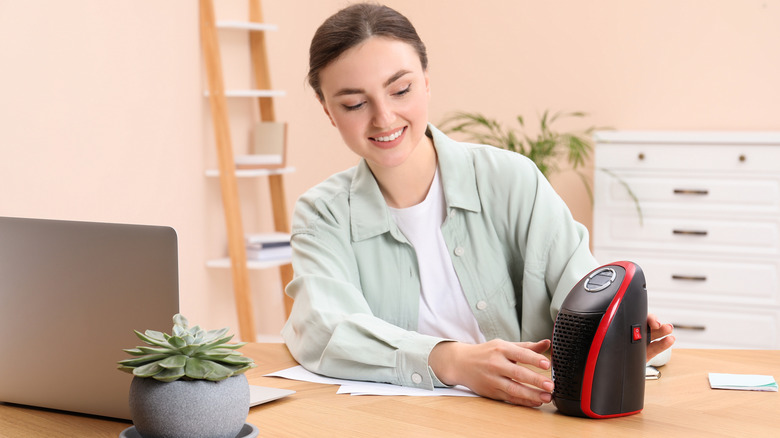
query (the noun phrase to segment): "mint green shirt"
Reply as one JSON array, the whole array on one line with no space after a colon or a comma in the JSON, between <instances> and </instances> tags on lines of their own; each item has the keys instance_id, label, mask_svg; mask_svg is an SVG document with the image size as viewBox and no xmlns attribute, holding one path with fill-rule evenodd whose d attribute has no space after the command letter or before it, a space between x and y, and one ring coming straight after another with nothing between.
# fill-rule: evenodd
<instances>
[{"instance_id":1,"label":"mint green shirt","mask_svg":"<svg viewBox=\"0 0 780 438\"><path fill-rule=\"evenodd\" d=\"M394 223L379 187L364 159L357 166L335 175L306 192L296 203L292 228L293 268L296 275L285 291L295 300L292 312L281 333L293 357L308 370L332 377L383 382L430 389L441 384L428 366L428 357L433 347L444 339L416 333L421 285L415 251ZM427 134L433 139L448 212L441 230L469 305L486 340L498 338L510 341L532 341L550 338L554 319L565 296L580 279L598 265L589 250L587 230L573 219L566 205L530 160L519 154L489 146L455 142L430 124Z\"/></svg>"}]
</instances>

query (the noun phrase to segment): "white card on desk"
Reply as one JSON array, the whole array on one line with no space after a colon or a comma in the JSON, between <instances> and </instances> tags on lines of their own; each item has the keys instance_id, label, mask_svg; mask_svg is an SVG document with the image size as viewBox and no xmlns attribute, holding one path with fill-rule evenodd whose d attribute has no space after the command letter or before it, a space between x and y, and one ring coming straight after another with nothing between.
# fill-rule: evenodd
<instances>
[{"instance_id":1,"label":"white card on desk","mask_svg":"<svg viewBox=\"0 0 780 438\"><path fill-rule=\"evenodd\" d=\"M432 391L424 389L399 386L390 384L349 380L330 378L313 373L305 369L300 365L265 375L271 377L280 377L295 380L326 384L336 384L341 385L337 393L341 394L362 395L393 395L416 396L465 396L478 397L478 395L472 392L467 388L460 386L449 388L436 388Z\"/></svg>"},{"instance_id":2,"label":"white card on desk","mask_svg":"<svg viewBox=\"0 0 780 438\"><path fill-rule=\"evenodd\" d=\"M712 389L752 390L753 391L778 391L778 386L773 376L763 375L735 374L709 373L709 381Z\"/></svg>"}]
</instances>

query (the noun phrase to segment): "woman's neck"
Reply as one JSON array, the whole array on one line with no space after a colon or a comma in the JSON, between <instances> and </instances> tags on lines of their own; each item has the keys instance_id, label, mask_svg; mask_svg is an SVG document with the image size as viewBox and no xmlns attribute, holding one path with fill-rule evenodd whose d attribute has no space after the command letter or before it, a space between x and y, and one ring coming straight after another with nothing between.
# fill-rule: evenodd
<instances>
[{"instance_id":1,"label":"woman's neck","mask_svg":"<svg viewBox=\"0 0 780 438\"><path fill-rule=\"evenodd\" d=\"M424 200L429 190L434 177L437 165L436 152L432 140L424 135L421 141L412 154L403 164L392 168L372 169L386 202L392 208L407 208L418 204Z\"/></svg>"}]
</instances>

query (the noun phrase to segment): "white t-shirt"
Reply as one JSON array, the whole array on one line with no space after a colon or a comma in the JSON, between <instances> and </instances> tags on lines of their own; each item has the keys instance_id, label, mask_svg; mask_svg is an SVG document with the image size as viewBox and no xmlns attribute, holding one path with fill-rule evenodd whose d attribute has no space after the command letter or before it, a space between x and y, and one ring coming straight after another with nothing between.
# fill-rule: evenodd
<instances>
[{"instance_id":1,"label":"white t-shirt","mask_svg":"<svg viewBox=\"0 0 780 438\"><path fill-rule=\"evenodd\" d=\"M390 208L390 212L398 227L413 246L416 252L420 274L421 290L418 323L418 333L446 338L469 343L480 343L485 341L465 296L452 264L449 251L444 240L441 230L446 214L444 195L437 168L432 184L424 201L414 206L402 209Z\"/></svg>"}]
</instances>

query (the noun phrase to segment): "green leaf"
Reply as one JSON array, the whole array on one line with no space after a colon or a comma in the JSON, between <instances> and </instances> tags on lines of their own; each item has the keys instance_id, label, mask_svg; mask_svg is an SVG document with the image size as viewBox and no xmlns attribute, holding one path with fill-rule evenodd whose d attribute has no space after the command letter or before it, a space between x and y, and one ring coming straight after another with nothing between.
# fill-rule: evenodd
<instances>
[{"instance_id":1,"label":"green leaf","mask_svg":"<svg viewBox=\"0 0 780 438\"><path fill-rule=\"evenodd\" d=\"M153 339L157 341L164 342L166 341L166 335L165 333L153 330L146 330L144 333L146 337Z\"/></svg>"},{"instance_id":2,"label":"green leaf","mask_svg":"<svg viewBox=\"0 0 780 438\"><path fill-rule=\"evenodd\" d=\"M198 351L201 346L199 345L187 345L177 350L182 354L188 356L193 356L194 353Z\"/></svg>"},{"instance_id":3,"label":"green leaf","mask_svg":"<svg viewBox=\"0 0 780 438\"><path fill-rule=\"evenodd\" d=\"M132 367L124 366L120 364L117 368L118 369L121 371L127 372L132 374L135 369L135 367Z\"/></svg>"},{"instance_id":4,"label":"green leaf","mask_svg":"<svg viewBox=\"0 0 780 438\"><path fill-rule=\"evenodd\" d=\"M228 349L226 353L219 353L212 350L208 350L210 351L198 352L195 353L191 356L203 359L215 360L219 361L230 356L234 353Z\"/></svg>"},{"instance_id":5,"label":"green leaf","mask_svg":"<svg viewBox=\"0 0 780 438\"><path fill-rule=\"evenodd\" d=\"M239 355L242 353L235 351L236 347L240 347L246 344L241 342L240 344L230 345L224 345L219 348L212 349L212 350L202 352L208 354L223 355Z\"/></svg>"},{"instance_id":6,"label":"green leaf","mask_svg":"<svg viewBox=\"0 0 780 438\"><path fill-rule=\"evenodd\" d=\"M133 372L134 375L140 377L151 377L160 372L163 371L164 368L161 367L157 361L152 363L135 368Z\"/></svg>"},{"instance_id":7,"label":"green leaf","mask_svg":"<svg viewBox=\"0 0 780 438\"><path fill-rule=\"evenodd\" d=\"M171 348L167 347L153 347L141 346L137 349L145 354L172 354L175 350Z\"/></svg>"},{"instance_id":8,"label":"green leaf","mask_svg":"<svg viewBox=\"0 0 780 438\"><path fill-rule=\"evenodd\" d=\"M117 362L120 364L126 366L133 367L137 367L169 357L169 354L160 354L158 355L149 355L141 357L127 359Z\"/></svg>"},{"instance_id":9,"label":"green leaf","mask_svg":"<svg viewBox=\"0 0 780 438\"><path fill-rule=\"evenodd\" d=\"M176 336L172 336L168 341L172 347L179 349L178 348L186 347L185 346L187 345L185 341L180 337Z\"/></svg>"},{"instance_id":10,"label":"green leaf","mask_svg":"<svg viewBox=\"0 0 780 438\"><path fill-rule=\"evenodd\" d=\"M229 335L206 343L202 345L199 349L199 351L203 351L215 348L215 347L225 343L229 341L233 338L233 335Z\"/></svg>"},{"instance_id":11,"label":"green leaf","mask_svg":"<svg viewBox=\"0 0 780 438\"><path fill-rule=\"evenodd\" d=\"M605 168L597 169L609 175L614 178L625 188L627 192L634 202L638 217L640 226L643 226L643 214L640 203L638 198L626 181L622 179L619 175Z\"/></svg>"},{"instance_id":12,"label":"green leaf","mask_svg":"<svg viewBox=\"0 0 780 438\"><path fill-rule=\"evenodd\" d=\"M143 341L151 345L155 345L168 348L170 345L164 338L161 340L155 337L149 336L147 334L143 334L135 330L136 335ZM147 330L147 333L151 331ZM158 331L154 333L159 333Z\"/></svg>"},{"instance_id":13,"label":"green leaf","mask_svg":"<svg viewBox=\"0 0 780 438\"><path fill-rule=\"evenodd\" d=\"M175 326L179 326L182 328L186 330L189 324L187 318L182 315L178 313L173 316L173 321Z\"/></svg>"},{"instance_id":14,"label":"green leaf","mask_svg":"<svg viewBox=\"0 0 780 438\"><path fill-rule=\"evenodd\" d=\"M164 359L159 362L159 365L164 368L181 368L185 366L187 361L187 357L183 355L177 355L175 356L171 356Z\"/></svg>"},{"instance_id":15,"label":"green leaf","mask_svg":"<svg viewBox=\"0 0 780 438\"><path fill-rule=\"evenodd\" d=\"M188 358L185 367L185 375L190 378L195 379L204 379L211 371L209 367L206 362L200 359L194 358Z\"/></svg>"},{"instance_id":16,"label":"green leaf","mask_svg":"<svg viewBox=\"0 0 780 438\"><path fill-rule=\"evenodd\" d=\"M223 344L221 341L223 340L218 340L211 343L198 346L190 355L193 356L201 354L213 352L219 350L235 350L246 344L245 343L241 343L233 345L229 344ZM229 339L230 337L226 338Z\"/></svg>"},{"instance_id":17,"label":"green leaf","mask_svg":"<svg viewBox=\"0 0 780 438\"><path fill-rule=\"evenodd\" d=\"M215 340L223 337L227 334L228 330L227 328L223 328L218 330L211 330L207 332L203 336L202 343L209 343Z\"/></svg>"},{"instance_id":18,"label":"green leaf","mask_svg":"<svg viewBox=\"0 0 780 438\"><path fill-rule=\"evenodd\" d=\"M181 337L185 335L185 334L189 332L184 328L180 326L176 325L174 325L172 331L173 335Z\"/></svg>"},{"instance_id":19,"label":"green leaf","mask_svg":"<svg viewBox=\"0 0 780 438\"><path fill-rule=\"evenodd\" d=\"M196 357L200 359L210 360L223 365L244 365L254 363L253 359L248 357L239 355L219 356L215 356L208 354L203 354Z\"/></svg>"},{"instance_id":20,"label":"green leaf","mask_svg":"<svg viewBox=\"0 0 780 438\"><path fill-rule=\"evenodd\" d=\"M184 367L180 367L178 368L167 368L154 375L153 378L159 381L166 382L171 382L185 376Z\"/></svg>"},{"instance_id":21,"label":"green leaf","mask_svg":"<svg viewBox=\"0 0 780 438\"><path fill-rule=\"evenodd\" d=\"M227 367L221 365L209 360L203 360L196 358L189 358L185 367L185 374L189 377L194 379L211 380L215 381L224 379L232 375L234 371Z\"/></svg>"}]
</instances>

